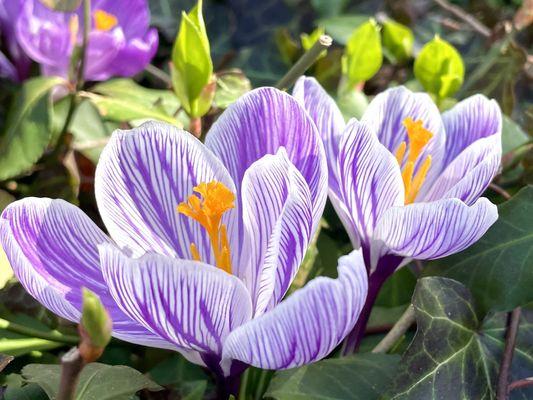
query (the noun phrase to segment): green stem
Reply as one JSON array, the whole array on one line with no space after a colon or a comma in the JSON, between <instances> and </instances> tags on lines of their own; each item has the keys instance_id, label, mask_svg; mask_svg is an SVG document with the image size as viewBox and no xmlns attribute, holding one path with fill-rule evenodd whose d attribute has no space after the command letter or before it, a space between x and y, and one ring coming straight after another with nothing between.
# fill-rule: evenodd
<instances>
[{"instance_id":1,"label":"green stem","mask_svg":"<svg viewBox=\"0 0 533 400\"><path fill-rule=\"evenodd\" d=\"M328 49L332 43L332 37L325 35L319 36L319 38L310 49L306 51L303 55L286 74L276 85L277 89L284 90L292 86L297 80L300 77L314 64L323 51Z\"/></svg>"},{"instance_id":2,"label":"green stem","mask_svg":"<svg viewBox=\"0 0 533 400\"><path fill-rule=\"evenodd\" d=\"M69 335L65 335L60 332L56 330L46 331L35 329L14 323L4 319L0 318L0 329L3 329L29 337L42 339L66 344L74 345L78 344L79 340L79 336Z\"/></svg>"},{"instance_id":3,"label":"green stem","mask_svg":"<svg viewBox=\"0 0 533 400\"><path fill-rule=\"evenodd\" d=\"M259 380L258 381L255 394L255 399L259 400L263 398L263 395L266 388L265 388L267 381L267 377L270 373L266 370L260 370Z\"/></svg>"},{"instance_id":4,"label":"green stem","mask_svg":"<svg viewBox=\"0 0 533 400\"><path fill-rule=\"evenodd\" d=\"M239 389L238 400L244 400L246 399L246 395L250 370L249 368L243 373Z\"/></svg>"}]
</instances>

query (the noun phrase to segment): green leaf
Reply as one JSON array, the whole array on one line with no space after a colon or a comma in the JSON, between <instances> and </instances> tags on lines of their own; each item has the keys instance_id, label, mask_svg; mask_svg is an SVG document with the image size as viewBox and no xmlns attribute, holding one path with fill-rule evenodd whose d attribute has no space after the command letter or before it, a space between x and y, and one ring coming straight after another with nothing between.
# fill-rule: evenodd
<instances>
[{"instance_id":1,"label":"green leaf","mask_svg":"<svg viewBox=\"0 0 533 400\"><path fill-rule=\"evenodd\" d=\"M20 387L8 387L4 395L3 400L50 400L46 393L42 390L40 386L36 384L31 384Z\"/></svg>"},{"instance_id":2,"label":"green leaf","mask_svg":"<svg viewBox=\"0 0 533 400\"><path fill-rule=\"evenodd\" d=\"M318 26L324 27L327 34L328 34L333 38L334 42L343 45L347 44L355 28L367 21L369 17L368 15L357 14L353 15L346 14L342 15L320 19L316 22Z\"/></svg>"},{"instance_id":3,"label":"green leaf","mask_svg":"<svg viewBox=\"0 0 533 400\"><path fill-rule=\"evenodd\" d=\"M417 324L417 334L401 360L399 369L387 399L401 400L412 399L493 399L502 351L504 344L505 314L493 316L482 324L479 320L472 297L468 289L458 282L450 279L438 277L420 278L413 299ZM533 358L529 350L532 344L531 314L527 314L522 318L520 330L523 335L518 338L511 375L511 379L520 379L533 374Z\"/></svg>"},{"instance_id":4,"label":"green leaf","mask_svg":"<svg viewBox=\"0 0 533 400\"><path fill-rule=\"evenodd\" d=\"M376 74L382 64L382 53L381 40L378 26L375 20L370 19L355 30L348 41L345 49L345 53L342 61L343 65L343 73L348 77L349 83L353 85L368 80Z\"/></svg>"},{"instance_id":5,"label":"green leaf","mask_svg":"<svg viewBox=\"0 0 533 400\"><path fill-rule=\"evenodd\" d=\"M198 104L204 88L212 81L213 65L211 58L209 41L207 35L202 13L202 0L199 0L197 5L187 14L183 12L178 34L175 41L172 53L172 79L175 91L186 112L193 117L199 117L207 112L205 104Z\"/></svg>"},{"instance_id":6,"label":"green leaf","mask_svg":"<svg viewBox=\"0 0 533 400\"><path fill-rule=\"evenodd\" d=\"M454 47L437 35L432 40L423 46L414 63L414 72L415 76L422 85L426 91L434 95L438 99L442 99L452 96L462 85L464 78L464 64L460 55Z\"/></svg>"},{"instance_id":7,"label":"green leaf","mask_svg":"<svg viewBox=\"0 0 533 400\"><path fill-rule=\"evenodd\" d=\"M80 375L75 396L75 400L131 400L133 395L139 391L145 389L153 391L161 390L162 388L134 369L126 366L113 366L97 363L90 363L85 366ZM56 398L60 381L61 365L29 364L22 369L22 375L27 382L38 384L46 393L51 398Z\"/></svg>"},{"instance_id":8,"label":"green leaf","mask_svg":"<svg viewBox=\"0 0 533 400\"><path fill-rule=\"evenodd\" d=\"M407 304L409 304L416 284L416 278L412 271L407 267L398 270L390 277L385 282L380 291L375 303L377 305L385 307L395 307Z\"/></svg>"},{"instance_id":9,"label":"green leaf","mask_svg":"<svg viewBox=\"0 0 533 400\"><path fill-rule=\"evenodd\" d=\"M48 94L53 87L64 82L63 78L53 77L37 77L24 82L20 90L15 96L8 113L4 129L0 138L0 180L6 180L29 170L33 165L43 154L51 138L51 100Z\"/></svg>"},{"instance_id":10,"label":"green leaf","mask_svg":"<svg viewBox=\"0 0 533 400\"><path fill-rule=\"evenodd\" d=\"M516 307L533 301L533 230L533 187L529 186L524 188L510 200L504 203L498 207L499 219L478 242L466 250L458 254L431 262L424 272L425 275L439 275L448 277L464 283L472 292L482 312L495 311L510 311Z\"/></svg>"},{"instance_id":11,"label":"green leaf","mask_svg":"<svg viewBox=\"0 0 533 400\"><path fill-rule=\"evenodd\" d=\"M56 11L67 12L71 12L75 10L81 6L82 0L38 0L43 4L48 7Z\"/></svg>"},{"instance_id":12,"label":"green leaf","mask_svg":"<svg viewBox=\"0 0 533 400\"><path fill-rule=\"evenodd\" d=\"M502 149L504 154L528 142L530 139L528 136L517 123L512 120L511 118L504 114L502 120Z\"/></svg>"},{"instance_id":13,"label":"green leaf","mask_svg":"<svg viewBox=\"0 0 533 400\"><path fill-rule=\"evenodd\" d=\"M80 323L83 341L86 339L85 334L91 347L93 346L103 348L108 344L111 338L111 328L112 324L108 313L97 294L84 287L82 290L82 315Z\"/></svg>"},{"instance_id":14,"label":"green leaf","mask_svg":"<svg viewBox=\"0 0 533 400\"><path fill-rule=\"evenodd\" d=\"M280 400L337 400L377 400L382 395L393 378L400 356L381 354L357 354L359 355L335 359L324 360L316 363L295 369L276 372L264 397Z\"/></svg>"},{"instance_id":15,"label":"green leaf","mask_svg":"<svg viewBox=\"0 0 533 400\"><path fill-rule=\"evenodd\" d=\"M311 48L325 32L325 30L323 27L319 27L309 34L305 33L301 33L300 37L303 50L308 51L306 50L312 49ZM319 56L317 60L326 56L327 52L325 49Z\"/></svg>"},{"instance_id":16,"label":"green leaf","mask_svg":"<svg viewBox=\"0 0 533 400\"><path fill-rule=\"evenodd\" d=\"M414 36L411 30L406 26L391 20L388 20L383 23L382 37L384 50L385 55L394 63L401 63L406 61L412 56L414 40Z\"/></svg>"},{"instance_id":17,"label":"green leaf","mask_svg":"<svg viewBox=\"0 0 533 400\"><path fill-rule=\"evenodd\" d=\"M214 105L219 108L225 109L226 108L247 92L251 90L251 84L247 77L239 69L234 69L217 74L217 78L216 82L217 86L214 99Z\"/></svg>"}]
</instances>

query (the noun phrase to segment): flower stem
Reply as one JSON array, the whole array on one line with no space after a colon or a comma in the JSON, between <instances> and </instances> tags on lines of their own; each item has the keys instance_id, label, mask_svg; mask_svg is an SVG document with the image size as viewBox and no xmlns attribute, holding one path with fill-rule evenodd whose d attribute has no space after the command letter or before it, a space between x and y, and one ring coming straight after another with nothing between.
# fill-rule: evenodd
<instances>
[{"instance_id":1,"label":"flower stem","mask_svg":"<svg viewBox=\"0 0 533 400\"><path fill-rule=\"evenodd\" d=\"M405 333L412 325L415 321L415 316L414 307L410 304L404 313L387 334L375 347L371 352L374 353L386 353Z\"/></svg>"},{"instance_id":2,"label":"flower stem","mask_svg":"<svg viewBox=\"0 0 533 400\"><path fill-rule=\"evenodd\" d=\"M319 38L310 49L305 52L302 56L276 85L277 89L284 90L292 86L300 76L302 76L316 61L323 51L328 49L332 44L332 38L326 34L319 37Z\"/></svg>"},{"instance_id":3,"label":"flower stem","mask_svg":"<svg viewBox=\"0 0 533 400\"><path fill-rule=\"evenodd\" d=\"M243 373L239 388L239 391L237 399L240 400L244 400L246 399L246 395L250 370L251 369L248 369Z\"/></svg>"},{"instance_id":4,"label":"flower stem","mask_svg":"<svg viewBox=\"0 0 533 400\"><path fill-rule=\"evenodd\" d=\"M69 335L65 335L60 332L56 330L48 331L48 332L35 329L31 328L11 322L7 320L0 318L0 329L3 329L26 336L34 338L38 338L60 343L68 344L73 345L78 344L79 340L79 336Z\"/></svg>"},{"instance_id":5,"label":"flower stem","mask_svg":"<svg viewBox=\"0 0 533 400\"><path fill-rule=\"evenodd\" d=\"M80 374L85 365L85 363L78 350L78 348L74 347L61 358L61 375L59 389L57 397L57 400L73 400L74 398Z\"/></svg>"},{"instance_id":6,"label":"flower stem","mask_svg":"<svg viewBox=\"0 0 533 400\"><path fill-rule=\"evenodd\" d=\"M506 331L504 352L502 357L498 379L497 392L497 400L506 400L508 394L509 376L509 372L512 362L513 356L519 325L521 313L521 308L517 307L512 312L508 314L507 330Z\"/></svg>"}]
</instances>

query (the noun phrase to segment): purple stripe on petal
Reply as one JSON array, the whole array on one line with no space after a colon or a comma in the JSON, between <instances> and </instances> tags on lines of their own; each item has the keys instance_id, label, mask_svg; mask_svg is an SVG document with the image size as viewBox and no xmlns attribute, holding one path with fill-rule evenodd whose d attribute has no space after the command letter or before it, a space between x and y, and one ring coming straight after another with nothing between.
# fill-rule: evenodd
<instances>
[{"instance_id":1,"label":"purple stripe on petal","mask_svg":"<svg viewBox=\"0 0 533 400\"><path fill-rule=\"evenodd\" d=\"M246 172L242 183L243 215L244 226L247 233L239 274L249 289L254 303L254 315L259 315L276 305L285 294L296 273L311 239L311 232L313 221L311 196L306 182L301 174L291 163L284 148L280 148L276 155L268 155L255 162Z\"/></svg>"},{"instance_id":2,"label":"purple stripe on petal","mask_svg":"<svg viewBox=\"0 0 533 400\"><path fill-rule=\"evenodd\" d=\"M224 344L223 359L223 368L232 358L263 369L283 369L297 367L320 359L328 355L340 342L353 327L357 320L365 301L368 287L366 268L360 251L353 251L350 255L339 258L339 276L337 280L323 277L316 278L269 312L243 325L231 333Z\"/></svg>"},{"instance_id":3,"label":"purple stripe on petal","mask_svg":"<svg viewBox=\"0 0 533 400\"><path fill-rule=\"evenodd\" d=\"M445 167L449 164L464 150L477 140L501 133L502 125L502 118L500 109L498 103L494 100L489 100L484 96L480 94L468 98L458 103L450 110L443 113L442 117L446 132L446 151L443 166Z\"/></svg>"},{"instance_id":4,"label":"purple stripe on petal","mask_svg":"<svg viewBox=\"0 0 533 400\"><path fill-rule=\"evenodd\" d=\"M202 352L220 354L225 337L233 330L249 319L252 311L250 297L247 290L239 279L217 268L200 262L176 259L156 254L147 254L140 258L129 258L111 245L100 246L101 261L104 277L109 286L112 296L126 314L147 328L181 348Z\"/></svg>"},{"instance_id":5,"label":"purple stripe on petal","mask_svg":"<svg viewBox=\"0 0 533 400\"><path fill-rule=\"evenodd\" d=\"M422 259L434 259L456 253L468 247L479 239L498 218L497 207L485 198L481 198L470 206L457 199L447 199L426 203L416 203L401 207L393 207L384 214L376 229L375 236L375 241L382 241L385 247L389 249L391 253L406 257Z\"/></svg>"},{"instance_id":6,"label":"purple stripe on petal","mask_svg":"<svg viewBox=\"0 0 533 400\"><path fill-rule=\"evenodd\" d=\"M243 96L226 110L213 125L206 138L206 144L222 161L233 178L240 196L240 186L246 170L256 161L267 154L275 154L280 147L285 147L289 159L305 178L310 189L313 206L313 229L317 227L324 208L327 195L327 168L324 149L315 125L301 105L293 97L274 88L258 88Z\"/></svg>"},{"instance_id":7,"label":"purple stripe on petal","mask_svg":"<svg viewBox=\"0 0 533 400\"><path fill-rule=\"evenodd\" d=\"M500 166L502 149L501 146L501 134L498 133L487 137L479 139L471 144L465 149L452 161L438 178L430 189L428 194L424 197L424 201L432 201L444 198L458 198L468 205L472 204L481 196L496 174Z\"/></svg>"},{"instance_id":8,"label":"purple stripe on petal","mask_svg":"<svg viewBox=\"0 0 533 400\"><path fill-rule=\"evenodd\" d=\"M294 87L293 95L305 108L316 125L323 142L328 162L329 172L329 188L336 191L338 186L335 174L333 172L336 165L338 150L338 144L345 126L345 122L341 112L334 101L314 78L305 76L298 79Z\"/></svg>"},{"instance_id":9,"label":"purple stripe on petal","mask_svg":"<svg viewBox=\"0 0 533 400\"><path fill-rule=\"evenodd\" d=\"M122 247L129 247L137 256L151 251L161 254L191 259L190 244L195 242L203 262L214 263L210 242L204 230L197 221L178 213L176 207L194 193L192 188L202 182L218 181L224 183L230 190L235 191L234 185L225 168L203 144L188 133L163 123L150 122L130 131L117 131L102 152L95 176L95 192L99 210L111 236ZM239 245L238 238L232 234L231 228L235 225L231 222L229 236L231 250ZM236 213L233 209L225 214L224 222L228 223Z\"/></svg>"},{"instance_id":10,"label":"purple stripe on petal","mask_svg":"<svg viewBox=\"0 0 533 400\"><path fill-rule=\"evenodd\" d=\"M392 155L378 140L376 136L367 125L352 118L348 124L339 143L338 166L339 193L330 196L333 204L351 236L355 234L359 240L353 243L356 247L359 241L367 248L378 221L386 210L394 206L404 205L404 188L399 166L396 160Z\"/></svg>"},{"instance_id":11,"label":"purple stripe on petal","mask_svg":"<svg viewBox=\"0 0 533 400\"><path fill-rule=\"evenodd\" d=\"M136 343L165 348L172 347L169 343L154 335L122 313L111 297L100 270L97 246L102 243L111 243L105 234L78 208L62 200L27 198L11 204L3 212L0 226L2 233L0 239L9 261L17 277L28 292L46 307L55 313L74 322L79 322L82 299L81 288L85 287L98 294L113 320L114 336Z\"/></svg>"}]
</instances>

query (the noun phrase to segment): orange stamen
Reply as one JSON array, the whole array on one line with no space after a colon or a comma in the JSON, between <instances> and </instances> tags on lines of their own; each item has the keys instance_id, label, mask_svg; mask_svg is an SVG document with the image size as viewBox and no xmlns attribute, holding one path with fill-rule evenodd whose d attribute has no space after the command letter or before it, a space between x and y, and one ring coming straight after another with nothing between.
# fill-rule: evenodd
<instances>
[{"instance_id":1,"label":"orange stamen","mask_svg":"<svg viewBox=\"0 0 533 400\"><path fill-rule=\"evenodd\" d=\"M235 194L223 184L220 182L213 181L206 183L201 183L192 189L200 195L194 195L189 196L187 202L180 203L177 207L177 211L197 221L206 231L210 239L216 265L225 271L231 274L231 257L226 227L221 221L223 214L234 207ZM201 261L197 246L191 242L190 249L193 260L197 261Z\"/></svg>"},{"instance_id":2,"label":"orange stamen","mask_svg":"<svg viewBox=\"0 0 533 400\"><path fill-rule=\"evenodd\" d=\"M433 136L433 133L423 127L423 120L414 121L411 117L404 119L403 124L406 128L409 141L409 145L404 141L397 147L395 155L400 167L407 152L407 161L402 170L402 177L405 189L405 205L414 202L427 176L432 161L431 156L427 156L416 175L414 175L415 165L425 147Z\"/></svg>"},{"instance_id":3,"label":"orange stamen","mask_svg":"<svg viewBox=\"0 0 533 400\"><path fill-rule=\"evenodd\" d=\"M94 21L95 29L99 31L108 31L114 28L118 24L118 20L116 16L100 9L95 10L93 15L94 17Z\"/></svg>"}]
</instances>

